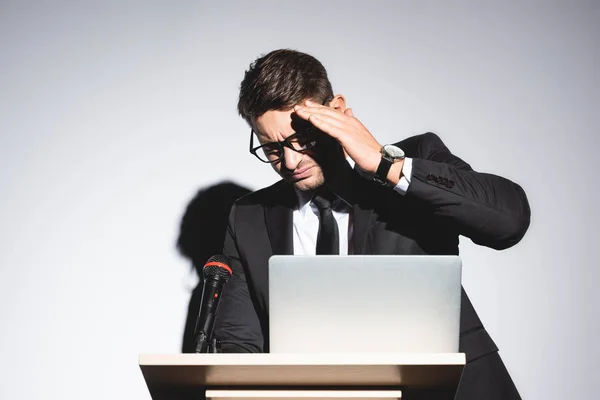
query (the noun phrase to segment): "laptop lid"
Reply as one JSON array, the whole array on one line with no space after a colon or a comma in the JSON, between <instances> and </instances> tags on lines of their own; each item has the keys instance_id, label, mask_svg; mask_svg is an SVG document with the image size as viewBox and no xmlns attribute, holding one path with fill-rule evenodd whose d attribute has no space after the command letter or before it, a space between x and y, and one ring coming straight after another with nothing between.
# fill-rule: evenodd
<instances>
[{"instance_id":1,"label":"laptop lid","mask_svg":"<svg viewBox=\"0 0 600 400\"><path fill-rule=\"evenodd\" d=\"M349 256L272 256L269 262L269 307L270 353L316 353L395 352L450 353L458 352L461 291L461 259L457 256L398 256L353 255Z\"/></svg>"}]
</instances>

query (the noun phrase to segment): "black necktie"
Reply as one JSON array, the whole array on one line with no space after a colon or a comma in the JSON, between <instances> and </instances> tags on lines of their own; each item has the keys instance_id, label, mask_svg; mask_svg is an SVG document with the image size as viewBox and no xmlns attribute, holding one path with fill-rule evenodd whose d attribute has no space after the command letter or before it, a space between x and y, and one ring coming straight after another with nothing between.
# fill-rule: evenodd
<instances>
[{"instance_id":1,"label":"black necktie","mask_svg":"<svg viewBox=\"0 0 600 400\"><path fill-rule=\"evenodd\" d=\"M339 255L339 235L337 223L333 214L332 207L332 201L320 194L316 194L312 201L318 208L320 216L319 227L317 239L316 254L319 255Z\"/></svg>"}]
</instances>

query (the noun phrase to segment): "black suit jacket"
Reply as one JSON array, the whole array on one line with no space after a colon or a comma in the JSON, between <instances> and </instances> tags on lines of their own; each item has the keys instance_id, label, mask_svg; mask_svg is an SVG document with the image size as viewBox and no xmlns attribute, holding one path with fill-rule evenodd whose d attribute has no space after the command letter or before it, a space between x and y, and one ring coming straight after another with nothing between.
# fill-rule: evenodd
<instances>
[{"instance_id":1,"label":"black suit jacket","mask_svg":"<svg viewBox=\"0 0 600 400\"><path fill-rule=\"evenodd\" d=\"M353 230L352 242L354 254L417 255L458 255L459 235L467 236L475 243L497 249L507 248L519 242L529 227L530 211L526 195L520 186L502 177L476 172L465 162L451 153L436 134L426 133L397 143L413 161L412 178L405 196L355 174L346 200L353 204L352 218ZM269 352L268 299L268 259L273 255L293 255L292 213L298 202L292 186L282 180L273 185L250 194L238 200L232 208L223 251L231 259L233 274L223 293L215 327L215 336L220 339L223 352ZM463 289L460 328L460 351L466 353L468 362L498 350L483 326Z\"/></svg>"}]
</instances>

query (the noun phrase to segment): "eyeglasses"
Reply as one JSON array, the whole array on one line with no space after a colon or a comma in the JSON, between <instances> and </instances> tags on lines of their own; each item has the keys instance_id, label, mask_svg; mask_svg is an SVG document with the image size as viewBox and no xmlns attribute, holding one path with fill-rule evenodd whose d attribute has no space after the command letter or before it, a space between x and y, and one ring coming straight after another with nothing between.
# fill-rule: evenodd
<instances>
[{"instance_id":1,"label":"eyeglasses","mask_svg":"<svg viewBox=\"0 0 600 400\"><path fill-rule=\"evenodd\" d=\"M251 128L250 152L254 155L261 161L265 163L275 163L281 160L284 155L284 147L287 147L292 150L303 154L316 146L318 131L315 127L302 132L295 133L284 140L280 142L271 142L255 147L253 145L254 132Z\"/></svg>"},{"instance_id":2,"label":"eyeglasses","mask_svg":"<svg viewBox=\"0 0 600 400\"><path fill-rule=\"evenodd\" d=\"M318 136L320 131L312 125L301 132L294 133L282 142L271 142L255 147L253 145L253 139L255 132L251 128L251 133L249 150L251 154L255 155L259 160L265 163L275 163L280 161L284 155L284 146L292 150L303 154L316 146ZM323 100L322 105L325 105L331 99L327 98Z\"/></svg>"}]
</instances>

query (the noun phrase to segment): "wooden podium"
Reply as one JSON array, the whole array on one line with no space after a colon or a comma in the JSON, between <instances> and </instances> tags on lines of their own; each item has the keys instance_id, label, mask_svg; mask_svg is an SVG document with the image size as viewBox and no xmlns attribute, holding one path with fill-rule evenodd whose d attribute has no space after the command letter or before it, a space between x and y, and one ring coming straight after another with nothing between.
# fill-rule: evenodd
<instances>
[{"instance_id":1,"label":"wooden podium","mask_svg":"<svg viewBox=\"0 0 600 400\"><path fill-rule=\"evenodd\" d=\"M418 353L386 354L355 353L351 354L202 354L140 355L139 364L153 400L198 399L232 400L259 399L409 399L453 399L465 364L464 353L440 354L422 354Z\"/></svg>"}]
</instances>

